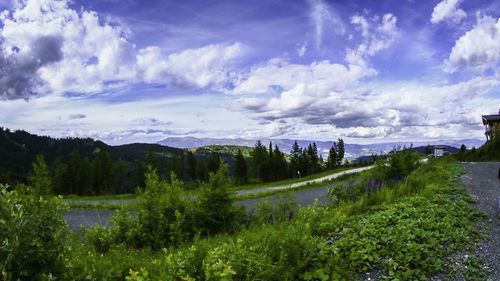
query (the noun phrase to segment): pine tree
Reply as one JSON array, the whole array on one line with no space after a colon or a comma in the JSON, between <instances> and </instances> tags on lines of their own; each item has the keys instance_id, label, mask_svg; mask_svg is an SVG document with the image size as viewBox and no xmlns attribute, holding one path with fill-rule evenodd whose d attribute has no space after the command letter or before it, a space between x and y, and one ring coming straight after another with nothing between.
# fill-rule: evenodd
<instances>
[{"instance_id":1,"label":"pine tree","mask_svg":"<svg viewBox=\"0 0 500 281\"><path fill-rule=\"evenodd\" d=\"M127 170L126 165L123 159L121 158L120 158L117 163L116 168L115 175L116 173L116 179L114 191L120 193L124 193L128 191L130 187L127 187Z\"/></svg>"},{"instance_id":2,"label":"pine tree","mask_svg":"<svg viewBox=\"0 0 500 281\"><path fill-rule=\"evenodd\" d=\"M333 142L333 144L329 151L329 153L327 159L327 164L326 162L327 169L334 169L337 165L337 143L335 142Z\"/></svg>"},{"instance_id":3,"label":"pine tree","mask_svg":"<svg viewBox=\"0 0 500 281\"><path fill-rule=\"evenodd\" d=\"M459 151L461 153L465 153L466 152L466 148L465 144L462 144ZM427 154L431 154L429 153L431 152L427 153Z\"/></svg>"},{"instance_id":4,"label":"pine tree","mask_svg":"<svg viewBox=\"0 0 500 281\"><path fill-rule=\"evenodd\" d=\"M268 155L266 147L262 145L262 144L259 139L251 153L251 160L253 171L254 176L262 181L268 180L267 179L267 175L268 175L266 167L268 162Z\"/></svg>"},{"instance_id":5,"label":"pine tree","mask_svg":"<svg viewBox=\"0 0 500 281\"><path fill-rule=\"evenodd\" d=\"M196 166L197 162L196 159L193 154L192 151L188 151L187 156L187 173L190 179L192 180L196 180Z\"/></svg>"},{"instance_id":6,"label":"pine tree","mask_svg":"<svg viewBox=\"0 0 500 281\"><path fill-rule=\"evenodd\" d=\"M30 183L34 189L37 195L47 195L52 193L52 179L45 161L44 160L43 155L38 155L33 165L33 170L28 178Z\"/></svg>"},{"instance_id":7,"label":"pine tree","mask_svg":"<svg viewBox=\"0 0 500 281\"><path fill-rule=\"evenodd\" d=\"M85 195L87 195L94 194L92 189L93 173L92 166L88 157L85 157L81 159L79 166L79 171L76 176L76 180L78 181L79 191L80 189L80 194Z\"/></svg>"},{"instance_id":8,"label":"pine tree","mask_svg":"<svg viewBox=\"0 0 500 281\"><path fill-rule=\"evenodd\" d=\"M97 195L103 193L107 193L111 192L112 187L115 182L114 168L114 164L109 153L106 151L101 151L93 161L93 184L92 184L94 192Z\"/></svg>"},{"instance_id":9,"label":"pine tree","mask_svg":"<svg viewBox=\"0 0 500 281\"><path fill-rule=\"evenodd\" d=\"M247 181L247 167L246 162L242 153L240 149L239 148L237 154L235 157L235 178L236 182L238 185L242 185L246 183Z\"/></svg>"},{"instance_id":10,"label":"pine tree","mask_svg":"<svg viewBox=\"0 0 500 281\"><path fill-rule=\"evenodd\" d=\"M279 148L276 144L274 149L273 156L274 160L275 174L276 180L279 180L287 178L287 163L283 153L279 150Z\"/></svg>"},{"instance_id":11,"label":"pine tree","mask_svg":"<svg viewBox=\"0 0 500 281\"><path fill-rule=\"evenodd\" d=\"M272 143L270 140L269 147L269 151L266 170L267 170L267 176L265 181L272 181L276 180L276 160L273 154L273 150Z\"/></svg>"},{"instance_id":12,"label":"pine tree","mask_svg":"<svg viewBox=\"0 0 500 281\"><path fill-rule=\"evenodd\" d=\"M205 181L206 179L206 173L205 166L204 162L200 159L198 159L196 165L196 178L201 181Z\"/></svg>"},{"instance_id":13,"label":"pine tree","mask_svg":"<svg viewBox=\"0 0 500 281\"><path fill-rule=\"evenodd\" d=\"M146 184L145 183L146 179L145 178L146 168L143 162L139 160L138 159L135 163L134 176L134 188L145 188Z\"/></svg>"},{"instance_id":14,"label":"pine tree","mask_svg":"<svg viewBox=\"0 0 500 281\"><path fill-rule=\"evenodd\" d=\"M336 157L337 166L339 166L341 165L344 158L344 152L345 154L344 146L344 142L342 138L338 138L337 151L337 159Z\"/></svg>"},{"instance_id":15,"label":"pine tree","mask_svg":"<svg viewBox=\"0 0 500 281\"><path fill-rule=\"evenodd\" d=\"M217 172L220 168L220 163L221 161L219 153L213 152L212 152L209 157L207 163L207 167L208 173L213 173Z\"/></svg>"},{"instance_id":16,"label":"pine tree","mask_svg":"<svg viewBox=\"0 0 500 281\"><path fill-rule=\"evenodd\" d=\"M298 141L295 141L292 147L292 149L290 153L291 158L290 161L290 167L292 175L293 178L298 177L300 172L300 167L301 149L297 142Z\"/></svg>"}]
</instances>

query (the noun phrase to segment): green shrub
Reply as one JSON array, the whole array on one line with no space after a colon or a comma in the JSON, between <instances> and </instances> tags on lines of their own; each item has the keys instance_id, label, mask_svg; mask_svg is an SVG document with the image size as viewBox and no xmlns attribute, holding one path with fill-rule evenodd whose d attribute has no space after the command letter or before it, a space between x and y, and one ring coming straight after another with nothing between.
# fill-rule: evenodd
<instances>
[{"instance_id":1,"label":"green shrub","mask_svg":"<svg viewBox=\"0 0 500 281\"><path fill-rule=\"evenodd\" d=\"M109 229L99 226L93 227L85 231L86 242L94 246L97 251L102 252L106 252L110 247L110 243L120 244L121 243L134 248L141 248L148 247L152 249L159 249L173 245L178 245L194 236L194 228L192 220L193 212L192 201L187 198L183 193L182 182L172 174L170 183L160 180L155 170L149 169L145 176L146 181L144 190L139 190L138 195L137 212L135 216L125 210L121 210L110 220L113 226Z\"/></svg>"},{"instance_id":2,"label":"green shrub","mask_svg":"<svg viewBox=\"0 0 500 281\"><path fill-rule=\"evenodd\" d=\"M195 202L196 210L195 216L197 229L203 236L211 235L223 232L231 232L236 230L239 217L244 216L245 210L234 206L229 189L232 185L231 181L226 175L227 168L226 165L221 164L219 170L214 173L210 173L208 183L201 183L197 198Z\"/></svg>"},{"instance_id":3,"label":"green shrub","mask_svg":"<svg viewBox=\"0 0 500 281\"><path fill-rule=\"evenodd\" d=\"M65 269L64 257L67 252L66 244L68 233L65 220L61 217L65 209L61 203L61 198L36 196L31 188L26 187L27 194L16 190L8 191L7 186L0 185L0 275L3 280L30 280L45 279L51 275L55 277L60 275Z\"/></svg>"}]
</instances>

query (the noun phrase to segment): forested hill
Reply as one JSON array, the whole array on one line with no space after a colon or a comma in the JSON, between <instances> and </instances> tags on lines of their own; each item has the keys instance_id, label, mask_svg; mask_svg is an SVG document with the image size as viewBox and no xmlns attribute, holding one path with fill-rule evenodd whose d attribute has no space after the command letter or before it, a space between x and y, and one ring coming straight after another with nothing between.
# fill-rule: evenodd
<instances>
[{"instance_id":1,"label":"forested hill","mask_svg":"<svg viewBox=\"0 0 500 281\"><path fill-rule=\"evenodd\" d=\"M214 146L188 150L156 144L137 143L115 146L111 146L99 141L88 138L65 138L57 139L44 136L40 136L21 130L13 131L0 127L0 183L8 183L12 185L18 182L27 182L29 174L38 155L42 155L53 178L55 191L62 194L73 193L89 194L133 192L135 187L144 185L144 173L148 165L153 166L163 178L168 178L172 171L180 178L187 182L193 182L206 180L209 172L217 170L220 160L230 165L229 173L232 174L236 154L240 149L248 159L251 148L247 147L225 146Z\"/></svg>"}]
</instances>

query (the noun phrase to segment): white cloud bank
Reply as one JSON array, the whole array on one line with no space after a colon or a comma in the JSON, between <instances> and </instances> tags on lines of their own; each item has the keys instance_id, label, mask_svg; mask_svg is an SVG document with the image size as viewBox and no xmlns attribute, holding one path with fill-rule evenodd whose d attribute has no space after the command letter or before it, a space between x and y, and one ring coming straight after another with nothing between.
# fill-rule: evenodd
<instances>
[{"instance_id":1,"label":"white cloud bank","mask_svg":"<svg viewBox=\"0 0 500 281\"><path fill-rule=\"evenodd\" d=\"M467 16L466 12L463 10L458 8L459 4L460 4L461 0L443 0L434 7L430 22L433 24L436 24L442 21L450 21L454 23L458 23Z\"/></svg>"},{"instance_id":2,"label":"white cloud bank","mask_svg":"<svg viewBox=\"0 0 500 281\"><path fill-rule=\"evenodd\" d=\"M219 86L228 78L226 67L230 60L240 55L242 46L238 43L229 46L211 45L197 49L186 50L177 54L162 55L160 46L153 46L138 50L130 40L129 30L117 23L100 18L96 12L83 10L78 12L69 8L67 1L31 0L17 3L15 10L11 12L5 11L0 14L0 20L4 25L0 30L0 72L1 76L0 99L28 98L40 92L62 93L66 92L89 93L97 93L120 84L124 81L131 82L139 81L164 83L171 87L183 88Z\"/></svg>"}]
</instances>

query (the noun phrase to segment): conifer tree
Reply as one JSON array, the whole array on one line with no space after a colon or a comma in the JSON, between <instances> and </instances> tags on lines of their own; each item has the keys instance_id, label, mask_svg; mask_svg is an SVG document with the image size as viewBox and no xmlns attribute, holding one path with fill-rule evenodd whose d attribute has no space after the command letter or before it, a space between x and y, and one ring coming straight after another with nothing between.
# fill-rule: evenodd
<instances>
[{"instance_id":1,"label":"conifer tree","mask_svg":"<svg viewBox=\"0 0 500 281\"><path fill-rule=\"evenodd\" d=\"M300 163L301 153L301 149L297 142L298 141L295 141L292 147L292 149L290 153L291 158L290 161L290 167L292 175L293 178L298 177L298 172L300 172Z\"/></svg>"},{"instance_id":2,"label":"conifer tree","mask_svg":"<svg viewBox=\"0 0 500 281\"><path fill-rule=\"evenodd\" d=\"M337 161L337 166L339 166L341 165L344 158L344 152L345 154L344 146L344 142L342 138L338 138L337 151L337 156L336 163Z\"/></svg>"},{"instance_id":3,"label":"conifer tree","mask_svg":"<svg viewBox=\"0 0 500 281\"><path fill-rule=\"evenodd\" d=\"M52 193L52 179L45 161L42 155L38 155L33 165L33 170L28 178L30 183L34 189L37 195L47 195Z\"/></svg>"},{"instance_id":4,"label":"conifer tree","mask_svg":"<svg viewBox=\"0 0 500 281\"><path fill-rule=\"evenodd\" d=\"M197 162L192 151L188 151L187 156L187 173L190 179L192 180L196 180L196 166Z\"/></svg>"},{"instance_id":5,"label":"conifer tree","mask_svg":"<svg viewBox=\"0 0 500 281\"><path fill-rule=\"evenodd\" d=\"M198 159L196 163L196 178L201 181L205 181L206 179L206 173L205 166L204 162L200 159Z\"/></svg>"},{"instance_id":6,"label":"conifer tree","mask_svg":"<svg viewBox=\"0 0 500 281\"><path fill-rule=\"evenodd\" d=\"M247 168L246 161L240 149L239 148L237 154L235 157L235 178L236 182L238 185L242 185L246 183L247 181Z\"/></svg>"},{"instance_id":7,"label":"conifer tree","mask_svg":"<svg viewBox=\"0 0 500 281\"><path fill-rule=\"evenodd\" d=\"M262 181L268 180L267 179L267 172L266 168L268 161L269 156L268 155L266 147L262 145L262 144L259 139L251 153L252 164L253 172L254 176Z\"/></svg>"},{"instance_id":8,"label":"conifer tree","mask_svg":"<svg viewBox=\"0 0 500 281\"><path fill-rule=\"evenodd\" d=\"M327 159L327 164L326 162L327 169L334 169L337 165L337 145L335 141L329 151L329 153Z\"/></svg>"}]
</instances>

